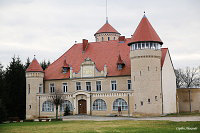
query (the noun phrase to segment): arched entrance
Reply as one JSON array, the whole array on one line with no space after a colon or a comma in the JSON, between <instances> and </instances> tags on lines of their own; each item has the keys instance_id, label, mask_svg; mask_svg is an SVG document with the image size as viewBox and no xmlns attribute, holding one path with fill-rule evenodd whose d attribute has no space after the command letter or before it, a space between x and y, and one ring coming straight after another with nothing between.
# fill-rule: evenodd
<instances>
[{"instance_id":1,"label":"arched entrance","mask_svg":"<svg viewBox=\"0 0 200 133\"><path fill-rule=\"evenodd\" d=\"M87 111L86 100L82 99L78 101L78 114L87 114Z\"/></svg>"}]
</instances>

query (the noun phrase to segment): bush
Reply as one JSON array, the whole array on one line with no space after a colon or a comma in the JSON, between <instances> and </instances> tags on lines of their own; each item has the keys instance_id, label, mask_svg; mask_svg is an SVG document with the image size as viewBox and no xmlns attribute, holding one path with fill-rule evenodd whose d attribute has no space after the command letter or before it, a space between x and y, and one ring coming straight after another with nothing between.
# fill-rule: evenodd
<instances>
[{"instance_id":1,"label":"bush","mask_svg":"<svg viewBox=\"0 0 200 133\"><path fill-rule=\"evenodd\" d=\"M3 123L1 122L6 121L7 115L5 107L1 102L0 100L0 123Z\"/></svg>"},{"instance_id":2,"label":"bush","mask_svg":"<svg viewBox=\"0 0 200 133\"><path fill-rule=\"evenodd\" d=\"M70 115L70 109L68 105L67 104L64 112L64 116Z\"/></svg>"}]
</instances>

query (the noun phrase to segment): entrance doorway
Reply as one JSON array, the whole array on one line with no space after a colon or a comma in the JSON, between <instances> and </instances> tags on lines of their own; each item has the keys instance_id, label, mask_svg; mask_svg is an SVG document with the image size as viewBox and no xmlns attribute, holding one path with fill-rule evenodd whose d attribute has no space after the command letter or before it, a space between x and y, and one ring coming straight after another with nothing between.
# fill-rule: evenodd
<instances>
[{"instance_id":1,"label":"entrance doorway","mask_svg":"<svg viewBox=\"0 0 200 133\"><path fill-rule=\"evenodd\" d=\"M86 114L87 112L86 104L86 100L81 99L81 100L78 101L78 114Z\"/></svg>"}]
</instances>

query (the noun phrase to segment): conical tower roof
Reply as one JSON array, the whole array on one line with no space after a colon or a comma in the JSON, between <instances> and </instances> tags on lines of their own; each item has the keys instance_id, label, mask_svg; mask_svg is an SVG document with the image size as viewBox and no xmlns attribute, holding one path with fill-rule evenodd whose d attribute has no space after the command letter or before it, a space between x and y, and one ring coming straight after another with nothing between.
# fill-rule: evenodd
<instances>
[{"instance_id":1,"label":"conical tower roof","mask_svg":"<svg viewBox=\"0 0 200 133\"><path fill-rule=\"evenodd\" d=\"M43 69L42 68L36 59L35 57L27 69L26 72L43 72Z\"/></svg>"},{"instance_id":2,"label":"conical tower roof","mask_svg":"<svg viewBox=\"0 0 200 133\"><path fill-rule=\"evenodd\" d=\"M144 15L137 28L132 36L130 45L131 43L142 42L157 42L161 44L163 44L163 43L158 35L150 23L145 15Z\"/></svg>"},{"instance_id":3,"label":"conical tower roof","mask_svg":"<svg viewBox=\"0 0 200 133\"><path fill-rule=\"evenodd\" d=\"M116 33L121 34L109 24L107 20L106 23L93 35L95 35L99 33Z\"/></svg>"}]
</instances>

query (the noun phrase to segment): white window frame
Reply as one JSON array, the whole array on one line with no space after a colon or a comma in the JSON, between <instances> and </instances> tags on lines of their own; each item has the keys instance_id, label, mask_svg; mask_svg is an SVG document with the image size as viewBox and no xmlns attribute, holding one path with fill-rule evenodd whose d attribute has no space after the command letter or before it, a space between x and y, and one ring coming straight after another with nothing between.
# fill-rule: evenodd
<instances>
[{"instance_id":1,"label":"white window frame","mask_svg":"<svg viewBox=\"0 0 200 133\"><path fill-rule=\"evenodd\" d=\"M101 91L102 91L102 81L96 81L96 85L96 91ZM100 82L100 86L100 90L99 89L99 87L97 85L99 85L99 84L97 84L97 82Z\"/></svg>"},{"instance_id":2,"label":"white window frame","mask_svg":"<svg viewBox=\"0 0 200 133\"><path fill-rule=\"evenodd\" d=\"M110 81L111 85L111 89L112 91L116 91L117 89L117 81L116 80L112 80ZM116 83L111 83L114 82Z\"/></svg>"},{"instance_id":3,"label":"white window frame","mask_svg":"<svg viewBox=\"0 0 200 133\"><path fill-rule=\"evenodd\" d=\"M68 91L68 83L67 82L63 82L62 85L62 89L63 93L67 93ZM64 86L64 84L65 84L65 85Z\"/></svg>"},{"instance_id":4,"label":"white window frame","mask_svg":"<svg viewBox=\"0 0 200 133\"><path fill-rule=\"evenodd\" d=\"M70 111L73 111L73 105L71 101L69 100L64 100L64 101L60 107L60 111L63 112L65 111L66 105L68 105Z\"/></svg>"},{"instance_id":5,"label":"white window frame","mask_svg":"<svg viewBox=\"0 0 200 133\"><path fill-rule=\"evenodd\" d=\"M115 99L112 105L114 111L117 111L119 106L120 106L122 111L124 111L128 110L128 105L126 101L127 100L125 100L122 98L118 98L116 99ZM117 103L117 105L114 104Z\"/></svg>"},{"instance_id":6,"label":"white window frame","mask_svg":"<svg viewBox=\"0 0 200 133\"><path fill-rule=\"evenodd\" d=\"M43 93L43 84L39 84L39 93Z\"/></svg>"},{"instance_id":7,"label":"white window frame","mask_svg":"<svg viewBox=\"0 0 200 133\"><path fill-rule=\"evenodd\" d=\"M49 83L49 93L56 93L55 92L56 87L55 89L55 83ZM51 86L52 88L51 84L54 84L53 88L54 86L53 92L52 91Z\"/></svg>"},{"instance_id":8,"label":"white window frame","mask_svg":"<svg viewBox=\"0 0 200 133\"><path fill-rule=\"evenodd\" d=\"M42 105L42 112L54 112L54 104L52 102L48 101L44 101Z\"/></svg>"},{"instance_id":9,"label":"white window frame","mask_svg":"<svg viewBox=\"0 0 200 133\"><path fill-rule=\"evenodd\" d=\"M92 91L91 90L91 82L89 82L89 81L85 83L86 87L87 92L88 91ZM90 84L90 85L87 85L87 83L90 83ZM88 89L89 87L89 90Z\"/></svg>"},{"instance_id":10,"label":"white window frame","mask_svg":"<svg viewBox=\"0 0 200 133\"><path fill-rule=\"evenodd\" d=\"M81 82L79 81L74 83L76 84L75 85L76 91L81 90ZM80 83L80 85L77 85L77 83Z\"/></svg>"},{"instance_id":11,"label":"white window frame","mask_svg":"<svg viewBox=\"0 0 200 133\"><path fill-rule=\"evenodd\" d=\"M97 99L93 102L92 107L92 109L95 110L99 111L106 110L107 110L107 106L105 100L101 99Z\"/></svg>"}]
</instances>

